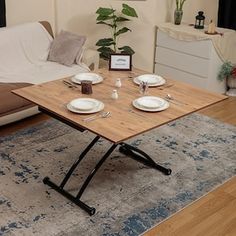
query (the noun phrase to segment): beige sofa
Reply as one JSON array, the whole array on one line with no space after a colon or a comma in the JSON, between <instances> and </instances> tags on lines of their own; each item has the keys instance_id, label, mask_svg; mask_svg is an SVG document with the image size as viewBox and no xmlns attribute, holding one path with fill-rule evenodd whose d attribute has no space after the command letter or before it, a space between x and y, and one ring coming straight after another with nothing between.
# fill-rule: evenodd
<instances>
[{"instance_id":1,"label":"beige sofa","mask_svg":"<svg viewBox=\"0 0 236 236\"><path fill-rule=\"evenodd\" d=\"M6 28L2 28L0 31L0 52L1 50L0 59L0 126L8 124L38 113L39 112L36 106L26 100L19 97L10 92L11 90L23 87L41 83L66 77L82 72L87 72L91 68L98 68L99 58L98 52L88 49L84 50L82 61L80 65L75 64L70 67L53 62L47 61L50 45L53 39L53 34L51 26L48 22L34 22Z\"/></svg>"}]
</instances>

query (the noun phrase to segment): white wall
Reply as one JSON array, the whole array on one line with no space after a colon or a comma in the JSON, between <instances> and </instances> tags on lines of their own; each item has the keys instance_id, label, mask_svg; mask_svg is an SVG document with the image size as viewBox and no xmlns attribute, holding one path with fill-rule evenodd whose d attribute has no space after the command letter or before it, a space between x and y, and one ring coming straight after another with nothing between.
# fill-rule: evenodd
<instances>
[{"instance_id":1,"label":"white wall","mask_svg":"<svg viewBox=\"0 0 236 236\"><path fill-rule=\"evenodd\" d=\"M146 1L131 1L127 3L136 8L139 18L125 24L127 26L133 31L121 36L119 42L120 46L127 45L131 46L136 52L134 56L134 65L138 67L152 71L154 43L154 27L157 21L165 21L166 11L160 10L158 9L165 9L165 4L163 0L150 0ZM114 9L121 9L121 4L128 1L106 0L87 0L85 5L83 0L66 0L68 1L59 0L57 5L58 19L58 28L59 32L62 28L88 36L87 45L91 47L96 48L94 45L98 39L105 37L111 37L107 27L103 25L96 25L96 17L95 13L99 6L108 7L112 5Z\"/></svg>"},{"instance_id":2,"label":"white wall","mask_svg":"<svg viewBox=\"0 0 236 236\"><path fill-rule=\"evenodd\" d=\"M195 23L195 17L200 10L204 11L204 14L206 17L205 23L207 24L212 20L215 22L217 22L218 4L218 0L187 0L184 5L184 9L183 22L191 23Z\"/></svg>"},{"instance_id":3,"label":"white wall","mask_svg":"<svg viewBox=\"0 0 236 236\"><path fill-rule=\"evenodd\" d=\"M6 0L6 10L7 22L7 26L10 26L27 22L46 20L50 22L53 26L54 24L54 13L53 0Z\"/></svg>"},{"instance_id":4,"label":"white wall","mask_svg":"<svg viewBox=\"0 0 236 236\"><path fill-rule=\"evenodd\" d=\"M100 6L107 7L112 6L116 9L120 9L122 3L127 3L135 8L139 16L139 18L127 23L126 26L132 29L132 32L121 36L119 42L122 47L125 43L126 44L132 47L136 51L133 62L135 66L142 68L151 72L153 67L154 35L154 26L160 22L170 21L173 20L173 14L175 6L175 0L157 0L135 1L105 0L6 0L7 14L7 21L8 25L12 25L24 22L31 21L48 20L52 25L55 31L58 32L63 29L75 32L82 35L86 35L88 39L86 43L90 47L95 48L95 44L97 40L103 37L109 37L109 32L104 25L96 25L96 9ZM207 22L210 19L216 19L217 15L218 0L187 0L184 6L184 11L183 22L190 23L194 23L196 14L199 10L203 10L207 17Z\"/></svg>"}]
</instances>

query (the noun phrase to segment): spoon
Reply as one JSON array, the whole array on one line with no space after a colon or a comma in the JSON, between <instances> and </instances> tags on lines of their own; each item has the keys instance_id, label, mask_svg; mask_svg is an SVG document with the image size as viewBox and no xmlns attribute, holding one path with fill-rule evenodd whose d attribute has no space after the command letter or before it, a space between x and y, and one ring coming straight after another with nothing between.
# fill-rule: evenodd
<instances>
[{"instance_id":1,"label":"spoon","mask_svg":"<svg viewBox=\"0 0 236 236\"><path fill-rule=\"evenodd\" d=\"M174 100L174 98L169 94L167 94L166 97L167 99Z\"/></svg>"},{"instance_id":2,"label":"spoon","mask_svg":"<svg viewBox=\"0 0 236 236\"><path fill-rule=\"evenodd\" d=\"M174 97L172 95L168 94L167 94L165 98L170 101L174 101L180 104L186 104L178 100L174 99Z\"/></svg>"},{"instance_id":3,"label":"spoon","mask_svg":"<svg viewBox=\"0 0 236 236\"><path fill-rule=\"evenodd\" d=\"M111 112L107 111L108 112L103 112L98 115L96 115L83 119L83 121L87 121L86 122L94 120L100 118L106 118L111 116Z\"/></svg>"}]
</instances>

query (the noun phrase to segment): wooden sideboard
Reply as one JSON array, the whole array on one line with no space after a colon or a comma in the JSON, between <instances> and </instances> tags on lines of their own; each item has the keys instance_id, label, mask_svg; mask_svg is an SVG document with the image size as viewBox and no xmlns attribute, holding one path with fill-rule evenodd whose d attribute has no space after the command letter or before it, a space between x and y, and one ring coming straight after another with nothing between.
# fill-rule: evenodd
<instances>
[{"instance_id":1,"label":"wooden sideboard","mask_svg":"<svg viewBox=\"0 0 236 236\"><path fill-rule=\"evenodd\" d=\"M209 90L214 92L225 93L226 89L225 82L221 82L217 80L217 76L219 69L222 64L221 60L217 54L211 40L207 40L185 41L176 39L171 37L165 32L161 31L157 27L156 34L155 62L154 68L154 72L159 75L192 84L192 85Z\"/></svg>"}]
</instances>

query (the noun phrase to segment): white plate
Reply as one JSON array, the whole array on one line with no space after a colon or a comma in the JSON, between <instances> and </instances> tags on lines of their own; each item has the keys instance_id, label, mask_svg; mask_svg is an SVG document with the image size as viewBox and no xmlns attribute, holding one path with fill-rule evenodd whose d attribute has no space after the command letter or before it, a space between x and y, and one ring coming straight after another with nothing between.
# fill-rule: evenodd
<instances>
[{"instance_id":1,"label":"white plate","mask_svg":"<svg viewBox=\"0 0 236 236\"><path fill-rule=\"evenodd\" d=\"M92 84L96 84L102 82L103 80L103 79L100 75L93 73L81 73L79 74L78 74L74 76L71 78L72 82L79 84L81 84L82 79L83 80L92 81Z\"/></svg>"},{"instance_id":2,"label":"white plate","mask_svg":"<svg viewBox=\"0 0 236 236\"><path fill-rule=\"evenodd\" d=\"M89 98L79 98L82 99L91 100L97 105L92 108L93 109L87 110L83 110L84 107L83 106L82 110L74 107L71 104L71 102L74 101L73 99L70 103L67 104L67 109L70 111L75 113L86 114L94 113L102 111L104 108L104 103L102 103L102 102L95 99Z\"/></svg>"},{"instance_id":3,"label":"white plate","mask_svg":"<svg viewBox=\"0 0 236 236\"><path fill-rule=\"evenodd\" d=\"M142 82L147 82L149 87L153 87L160 86L166 83L165 79L163 77L153 74L145 74L134 78L133 82L139 85L141 81Z\"/></svg>"},{"instance_id":4,"label":"white plate","mask_svg":"<svg viewBox=\"0 0 236 236\"><path fill-rule=\"evenodd\" d=\"M91 110L95 108L95 107L99 105L99 101L95 100L96 99L86 98L77 98L79 99L75 99L70 102L70 106L74 109L85 111Z\"/></svg>"},{"instance_id":5,"label":"white plate","mask_svg":"<svg viewBox=\"0 0 236 236\"><path fill-rule=\"evenodd\" d=\"M152 105L151 109L150 107L145 107L147 106L140 105L140 99L144 99L146 97L139 98L134 100L132 103L135 108L145 111L155 112L160 111L162 111L168 108L169 107L169 103L163 99L158 97L154 97L150 96L151 97L154 99L154 98L159 101L160 106L155 108L154 109Z\"/></svg>"},{"instance_id":6,"label":"white plate","mask_svg":"<svg viewBox=\"0 0 236 236\"><path fill-rule=\"evenodd\" d=\"M143 107L145 108L152 109L156 109L161 107L165 104L165 100L158 98L160 97L149 96L146 96L136 99L136 103L138 103L138 105Z\"/></svg>"}]
</instances>

